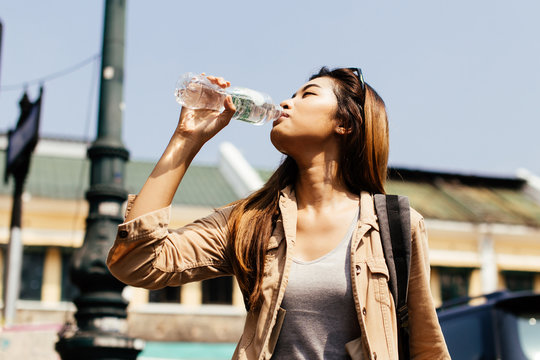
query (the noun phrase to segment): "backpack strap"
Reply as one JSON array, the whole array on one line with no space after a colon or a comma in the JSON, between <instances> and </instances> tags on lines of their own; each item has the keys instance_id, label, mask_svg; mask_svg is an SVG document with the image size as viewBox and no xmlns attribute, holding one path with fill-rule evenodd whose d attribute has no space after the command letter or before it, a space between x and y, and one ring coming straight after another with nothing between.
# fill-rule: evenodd
<instances>
[{"instance_id":1,"label":"backpack strap","mask_svg":"<svg viewBox=\"0 0 540 360\"><path fill-rule=\"evenodd\" d=\"M395 301L398 324L398 343L400 359L409 359L409 353L408 307L407 306L408 286L410 270L411 243L410 218L410 208L408 198L403 196L376 194L374 197L376 212L378 217L382 244L389 273L389 287Z\"/></svg>"}]
</instances>

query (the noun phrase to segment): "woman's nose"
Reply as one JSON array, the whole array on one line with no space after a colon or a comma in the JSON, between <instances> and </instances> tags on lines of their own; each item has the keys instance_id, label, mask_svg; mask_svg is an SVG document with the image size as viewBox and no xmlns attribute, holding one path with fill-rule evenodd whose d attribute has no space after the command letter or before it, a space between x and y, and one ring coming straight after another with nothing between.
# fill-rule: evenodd
<instances>
[{"instance_id":1,"label":"woman's nose","mask_svg":"<svg viewBox=\"0 0 540 360\"><path fill-rule=\"evenodd\" d=\"M289 109L291 108L290 103L292 99L286 99L288 100L283 100L280 104L280 106L284 109Z\"/></svg>"}]
</instances>

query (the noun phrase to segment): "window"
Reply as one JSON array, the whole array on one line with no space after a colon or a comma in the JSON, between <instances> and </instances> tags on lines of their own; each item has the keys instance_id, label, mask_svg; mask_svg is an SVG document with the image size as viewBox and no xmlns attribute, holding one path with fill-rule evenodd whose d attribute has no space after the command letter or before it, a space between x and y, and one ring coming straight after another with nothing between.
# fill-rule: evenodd
<instances>
[{"instance_id":1,"label":"window","mask_svg":"<svg viewBox=\"0 0 540 360\"><path fill-rule=\"evenodd\" d=\"M466 268L461 268L439 267L439 272L441 291L441 300L444 302L453 299L468 296L469 282L472 269Z\"/></svg>"},{"instance_id":2,"label":"window","mask_svg":"<svg viewBox=\"0 0 540 360\"><path fill-rule=\"evenodd\" d=\"M226 277L221 277L203 281L202 284L202 304L223 304L232 305L232 297L233 279L230 275Z\"/></svg>"},{"instance_id":3,"label":"window","mask_svg":"<svg viewBox=\"0 0 540 360\"><path fill-rule=\"evenodd\" d=\"M73 256L76 249L65 249L62 253L61 260L62 264L61 275L61 301L73 301L79 294L79 290L77 286L72 283L70 274L71 268L71 260Z\"/></svg>"},{"instance_id":4,"label":"window","mask_svg":"<svg viewBox=\"0 0 540 360\"><path fill-rule=\"evenodd\" d=\"M504 271L503 274L505 280L506 288L511 291L533 290L534 286L534 279L535 273L531 272L513 271Z\"/></svg>"},{"instance_id":5,"label":"window","mask_svg":"<svg viewBox=\"0 0 540 360\"><path fill-rule=\"evenodd\" d=\"M26 300L41 300L41 295L43 276L43 272L45 252L43 248L39 247L30 247L24 246L23 253L19 299Z\"/></svg>"},{"instance_id":6,"label":"window","mask_svg":"<svg viewBox=\"0 0 540 360\"><path fill-rule=\"evenodd\" d=\"M180 287L167 287L157 290L151 290L149 293L149 303L180 303Z\"/></svg>"}]
</instances>

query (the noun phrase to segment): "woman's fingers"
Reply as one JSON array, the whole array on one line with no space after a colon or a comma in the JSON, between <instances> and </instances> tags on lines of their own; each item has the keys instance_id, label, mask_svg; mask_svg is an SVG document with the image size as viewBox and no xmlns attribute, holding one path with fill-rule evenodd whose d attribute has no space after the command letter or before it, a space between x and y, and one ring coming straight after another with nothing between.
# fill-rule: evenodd
<instances>
[{"instance_id":1,"label":"woman's fingers","mask_svg":"<svg viewBox=\"0 0 540 360\"><path fill-rule=\"evenodd\" d=\"M230 82L225 80L223 77L207 76L207 79L211 82L218 85L223 88L229 87L230 86Z\"/></svg>"},{"instance_id":2,"label":"woman's fingers","mask_svg":"<svg viewBox=\"0 0 540 360\"><path fill-rule=\"evenodd\" d=\"M179 122L177 126L176 132L204 142L211 138L229 123L236 110L235 106L230 95L226 96L223 104L224 108L223 112L207 109L196 109L198 110L188 109L183 107L180 116ZM212 83L224 88L230 86L230 83L221 77L207 76L207 79Z\"/></svg>"}]
</instances>

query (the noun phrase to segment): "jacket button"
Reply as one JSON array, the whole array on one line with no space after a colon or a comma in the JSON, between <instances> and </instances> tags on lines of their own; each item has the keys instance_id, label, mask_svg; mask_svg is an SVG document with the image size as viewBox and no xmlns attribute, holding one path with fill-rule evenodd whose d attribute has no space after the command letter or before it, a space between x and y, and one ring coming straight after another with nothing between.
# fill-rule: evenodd
<instances>
[{"instance_id":1,"label":"jacket button","mask_svg":"<svg viewBox=\"0 0 540 360\"><path fill-rule=\"evenodd\" d=\"M362 314L365 316L367 313L367 311L365 307L362 309Z\"/></svg>"},{"instance_id":2,"label":"jacket button","mask_svg":"<svg viewBox=\"0 0 540 360\"><path fill-rule=\"evenodd\" d=\"M356 275L359 275L361 272L361 267L360 265L356 265Z\"/></svg>"},{"instance_id":3,"label":"jacket button","mask_svg":"<svg viewBox=\"0 0 540 360\"><path fill-rule=\"evenodd\" d=\"M118 236L121 238L126 238L128 236L128 232L125 230L121 230L118 232Z\"/></svg>"}]
</instances>

